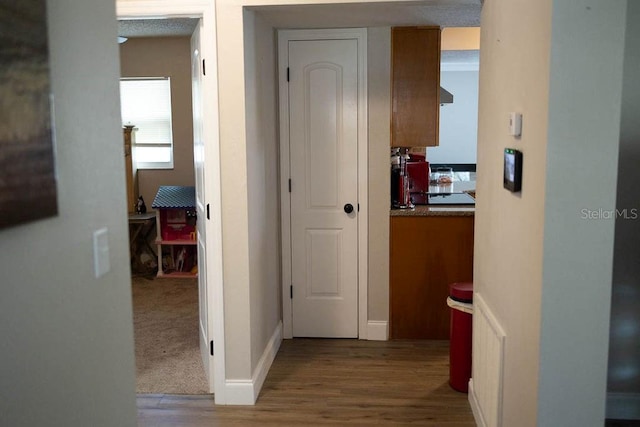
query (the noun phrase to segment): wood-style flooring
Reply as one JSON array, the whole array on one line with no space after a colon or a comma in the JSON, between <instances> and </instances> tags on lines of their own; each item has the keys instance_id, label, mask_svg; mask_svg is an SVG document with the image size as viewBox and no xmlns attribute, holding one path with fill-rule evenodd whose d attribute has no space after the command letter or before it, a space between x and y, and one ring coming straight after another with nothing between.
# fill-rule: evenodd
<instances>
[{"instance_id":1,"label":"wood-style flooring","mask_svg":"<svg viewBox=\"0 0 640 427\"><path fill-rule=\"evenodd\" d=\"M284 340L255 406L214 406L213 396L175 395L138 395L138 426L263 426L333 425L337 426L410 425L457 427L475 426L467 395L452 390L449 385L448 341L390 341L386 342L347 340L309 339Z\"/></svg>"}]
</instances>

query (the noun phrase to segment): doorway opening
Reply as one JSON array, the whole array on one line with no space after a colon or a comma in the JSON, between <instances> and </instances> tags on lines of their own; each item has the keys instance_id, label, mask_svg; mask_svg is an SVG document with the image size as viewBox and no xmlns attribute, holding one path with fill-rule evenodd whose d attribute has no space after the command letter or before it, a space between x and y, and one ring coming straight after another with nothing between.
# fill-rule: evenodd
<instances>
[{"instance_id":1,"label":"doorway opening","mask_svg":"<svg viewBox=\"0 0 640 427\"><path fill-rule=\"evenodd\" d=\"M197 215L198 269L198 318L200 355L206 378L208 393L215 392L215 402L225 404L224 310L222 292L222 258L219 159L217 92L217 79L204 77L205 57L215 64L217 55L214 38L208 37L201 39L198 35L215 33L215 11L212 5L206 4L178 6L150 5L146 2L131 1L117 4L117 14L119 20L154 20L158 17L164 17L153 24L165 30L174 31L172 18L194 18L197 24L193 32L185 34L191 41L189 60L191 64L191 87L193 114L193 136L187 144L192 144L190 150L193 154L192 169L195 169L195 201ZM216 357L212 356L215 338Z\"/></svg>"},{"instance_id":2,"label":"doorway opening","mask_svg":"<svg viewBox=\"0 0 640 427\"><path fill-rule=\"evenodd\" d=\"M367 232L368 201L366 185L358 185L368 180L367 77L367 33L365 29L278 31L278 58L280 101L281 188L288 187L288 192L282 190L282 240L283 294L291 297L283 300L283 321L284 337L366 338L367 316Z\"/></svg>"},{"instance_id":3,"label":"doorway opening","mask_svg":"<svg viewBox=\"0 0 640 427\"><path fill-rule=\"evenodd\" d=\"M174 393L197 394L210 393L201 359L198 341L199 296L197 278L156 278L149 266L158 268L164 264L165 257L161 255L150 260L150 251L145 251L133 266L143 266L143 272L133 271L132 287L136 360L137 393ZM191 38L198 24L198 19L183 18L162 20L126 20L118 22L118 34L126 40L120 39L121 78L165 78L170 85L172 149L173 164L168 169L137 168L134 188L146 203L148 211L153 215L152 203L160 185L195 186L194 163L191 64ZM162 251L162 246L155 246L155 241L160 237L154 228L148 232L147 241L141 242Z\"/></svg>"}]
</instances>

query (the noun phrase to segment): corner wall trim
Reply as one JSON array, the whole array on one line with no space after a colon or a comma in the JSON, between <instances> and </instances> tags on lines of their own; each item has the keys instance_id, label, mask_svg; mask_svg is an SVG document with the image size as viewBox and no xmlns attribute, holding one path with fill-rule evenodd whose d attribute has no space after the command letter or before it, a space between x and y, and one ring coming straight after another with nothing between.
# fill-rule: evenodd
<instances>
[{"instance_id":1,"label":"corner wall trim","mask_svg":"<svg viewBox=\"0 0 640 427\"><path fill-rule=\"evenodd\" d=\"M254 405L257 399L265 380L269 370L274 360L282 342L282 320L277 325L264 350L262 355L255 368L251 379L229 379L225 381L226 400L225 404L230 405Z\"/></svg>"},{"instance_id":2,"label":"corner wall trim","mask_svg":"<svg viewBox=\"0 0 640 427\"><path fill-rule=\"evenodd\" d=\"M640 420L640 394L636 393L607 393L606 406L606 418L625 420Z\"/></svg>"},{"instance_id":3,"label":"corner wall trim","mask_svg":"<svg viewBox=\"0 0 640 427\"><path fill-rule=\"evenodd\" d=\"M388 340L388 321L383 321L369 320L367 323L367 340L386 341Z\"/></svg>"}]
</instances>

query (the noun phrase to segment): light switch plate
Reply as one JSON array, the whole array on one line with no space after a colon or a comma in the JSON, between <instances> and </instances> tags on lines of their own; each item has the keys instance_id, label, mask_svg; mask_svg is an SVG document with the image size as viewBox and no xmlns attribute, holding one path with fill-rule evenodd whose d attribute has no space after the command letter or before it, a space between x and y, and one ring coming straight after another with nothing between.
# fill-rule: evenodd
<instances>
[{"instance_id":1,"label":"light switch plate","mask_svg":"<svg viewBox=\"0 0 640 427\"><path fill-rule=\"evenodd\" d=\"M110 271L110 258L109 253L108 230L107 228L103 228L93 232L93 243L94 265L95 277L98 278L104 275Z\"/></svg>"}]
</instances>

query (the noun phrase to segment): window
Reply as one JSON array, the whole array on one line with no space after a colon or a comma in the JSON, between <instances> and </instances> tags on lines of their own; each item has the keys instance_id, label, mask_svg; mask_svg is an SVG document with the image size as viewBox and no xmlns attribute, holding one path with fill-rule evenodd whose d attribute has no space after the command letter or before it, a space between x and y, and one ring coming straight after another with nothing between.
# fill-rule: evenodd
<instances>
[{"instance_id":1,"label":"window","mask_svg":"<svg viewBox=\"0 0 640 427\"><path fill-rule=\"evenodd\" d=\"M134 125L136 130L133 148L136 166L141 169L173 169L173 145L171 115L171 102L170 79L166 76L156 78L123 78L120 82L122 121L123 125Z\"/></svg>"}]
</instances>

